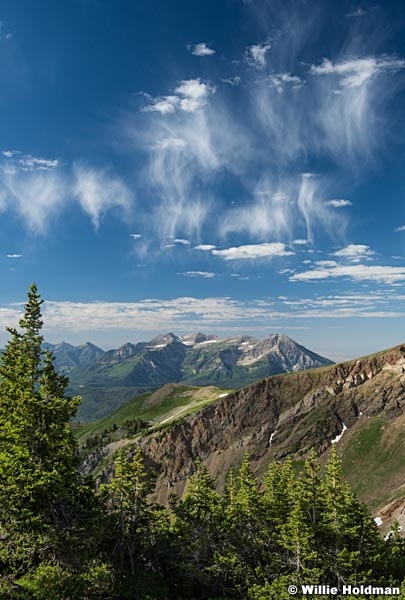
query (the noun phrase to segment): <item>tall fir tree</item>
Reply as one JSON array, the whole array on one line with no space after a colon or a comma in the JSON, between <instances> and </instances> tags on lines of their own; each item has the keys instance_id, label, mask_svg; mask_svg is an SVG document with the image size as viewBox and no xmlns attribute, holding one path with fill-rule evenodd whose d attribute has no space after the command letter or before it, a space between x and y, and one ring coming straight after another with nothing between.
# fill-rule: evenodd
<instances>
[{"instance_id":1,"label":"tall fir tree","mask_svg":"<svg viewBox=\"0 0 405 600\"><path fill-rule=\"evenodd\" d=\"M42 323L41 308L42 303L36 285L32 284L29 288L24 315L19 323L20 329L8 328L11 337L1 357L0 370L0 527L2 542L0 557L2 572L7 574L9 581L28 573L43 562L64 564L73 569L82 568L83 556L80 550L92 545L83 529L89 524L90 514L95 507L93 494L87 482L83 481L78 473L79 459L76 443L69 423L76 412L80 399L66 396L67 379L56 373L52 353L42 351L43 338L41 334Z\"/></svg>"}]
</instances>

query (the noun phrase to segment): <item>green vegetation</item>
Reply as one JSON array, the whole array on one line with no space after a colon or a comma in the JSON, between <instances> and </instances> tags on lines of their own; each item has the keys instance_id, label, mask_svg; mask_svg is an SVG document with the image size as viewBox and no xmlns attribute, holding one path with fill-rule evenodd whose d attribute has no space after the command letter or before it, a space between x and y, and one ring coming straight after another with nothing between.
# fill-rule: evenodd
<instances>
[{"instance_id":1,"label":"green vegetation","mask_svg":"<svg viewBox=\"0 0 405 600\"><path fill-rule=\"evenodd\" d=\"M344 449L343 456L343 472L353 487L354 491L366 501L369 506L373 507L381 504L382 496L388 502L393 494L402 483L405 472L403 457L405 449L405 433L403 427L389 425L383 417L372 417L359 429L354 431ZM393 487L387 486L388 480ZM384 496L380 491L384 489Z\"/></svg>"},{"instance_id":2,"label":"green vegetation","mask_svg":"<svg viewBox=\"0 0 405 600\"><path fill-rule=\"evenodd\" d=\"M298 598L303 598L299 585L326 582L329 586L358 585L403 586L402 594L390 597L405 600L405 542L395 524L389 538L384 540L364 505L359 502L343 477L341 463L333 446L328 463L322 475L314 453L306 460L300 473L296 474L291 460L271 463L261 485L252 472L246 454L238 471L229 471L223 494L219 494L207 468L197 461L184 498L172 497L168 509L157 505L150 500L154 487L153 477L144 464L140 449L135 444L117 452L113 477L96 489L92 482L78 474L79 459L78 447L70 425L80 399L64 395L68 380L55 372L52 354L41 350L41 301L34 284L29 290L20 332L10 328L11 337L2 357L0 367L0 598L22 600L130 600L221 600L287 600L289 584L299 586ZM358 441L360 456L381 439L382 423L375 421ZM143 416L159 414L159 399L147 394L142 401ZM135 431L142 424L122 408L120 427ZM183 408L178 395L168 392L165 410ZM190 399L190 389L180 390L186 404ZM111 422L109 434L119 429L117 423Z\"/></svg>"},{"instance_id":3,"label":"green vegetation","mask_svg":"<svg viewBox=\"0 0 405 600\"><path fill-rule=\"evenodd\" d=\"M176 420L185 416L190 415L216 400L219 396L229 392L212 387L202 388L177 384L168 384L155 392L148 392L137 396L100 421L74 427L75 435L80 445L87 446L87 439L97 437L101 440L110 437L112 441L151 429L158 429L166 423L170 425ZM135 420L142 423L142 427L137 427L137 431L128 431L127 423Z\"/></svg>"}]
</instances>

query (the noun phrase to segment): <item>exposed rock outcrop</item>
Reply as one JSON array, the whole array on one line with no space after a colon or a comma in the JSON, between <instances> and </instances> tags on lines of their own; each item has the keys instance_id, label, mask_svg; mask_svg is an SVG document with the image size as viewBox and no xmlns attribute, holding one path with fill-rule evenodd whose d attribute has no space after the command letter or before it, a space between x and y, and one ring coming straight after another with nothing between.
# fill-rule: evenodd
<instances>
[{"instance_id":1,"label":"exposed rock outcrop","mask_svg":"<svg viewBox=\"0 0 405 600\"><path fill-rule=\"evenodd\" d=\"M343 427L351 428L360 417L367 418L383 413L386 418L394 419L403 413L405 402L405 347L401 346L376 355L326 368L268 378L221 399L180 423L176 423L167 431L154 434L142 440L142 450L149 464L159 473L157 493L159 501L166 502L171 492L182 494L186 480L194 470L194 462L197 457L206 462L221 486L230 464L238 464L245 450L250 453L253 467L258 473L263 472L269 461L291 455L296 459L304 458L312 446L320 456L342 432Z\"/></svg>"}]
</instances>

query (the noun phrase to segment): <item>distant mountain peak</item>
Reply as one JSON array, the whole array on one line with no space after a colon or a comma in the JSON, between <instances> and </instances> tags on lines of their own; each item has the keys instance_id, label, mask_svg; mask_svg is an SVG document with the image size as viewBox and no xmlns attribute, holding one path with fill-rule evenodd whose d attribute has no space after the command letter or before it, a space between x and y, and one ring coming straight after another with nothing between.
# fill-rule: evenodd
<instances>
[{"instance_id":1,"label":"distant mountain peak","mask_svg":"<svg viewBox=\"0 0 405 600\"><path fill-rule=\"evenodd\" d=\"M83 344L77 347L77 348L84 349L90 349L90 350L102 353L104 353L104 351L100 348L91 342L88 341ZM71 346L72 348L74 347L72 346Z\"/></svg>"},{"instance_id":2,"label":"distant mountain peak","mask_svg":"<svg viewBox=\"0 0 405 600\"><path fill-rule=\"evenodd\" d=\"M192 346L209 342L221 341L220 337L213 335L208 335L201 332L197 332L193 333L187 334L180 338L182 343L188 346Z\"/></svg>"},{"instance_id":3,"label":"distant mountain peak","mask_svg":"<svg viewBox=\"0 0 405 600\"><path fill-rule=\"evenodd\" d=\"M171 332L167 333L158 335L148 342L148 347L163 347L169 344L176 342L181 342L181 340L178 336Z\"/></svg>"}]
</instances>

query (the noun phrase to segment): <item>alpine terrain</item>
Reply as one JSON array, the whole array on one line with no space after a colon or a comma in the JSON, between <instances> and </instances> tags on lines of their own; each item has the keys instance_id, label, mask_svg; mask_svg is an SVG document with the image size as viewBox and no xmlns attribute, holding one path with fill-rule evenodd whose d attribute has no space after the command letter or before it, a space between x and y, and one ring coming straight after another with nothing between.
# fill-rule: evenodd
<instances>
[{"instance_id":1,"label":"alpine terrain","mask_svg":"<svg viewBox=\"0 0 405 600\"><path fill-rule=\"evenodd\" d=\"M195 333L179 337L171 332L157 336L150 341L133 344L128 342L119 348L105 352L89 343L76 347L63 343L51 347L55 356L57 369L69 376L71 394L82 396L82 403L77 416L82 420L92 420L103 417L137 394L157 388L167 383L179 383L202 386L209 385L236 389L273 374L298 371L331 364L331 361L305 348L284 334L272 334L261 340L246 335L222 339L217 336Z\"/></svg>"}]
</instances>

